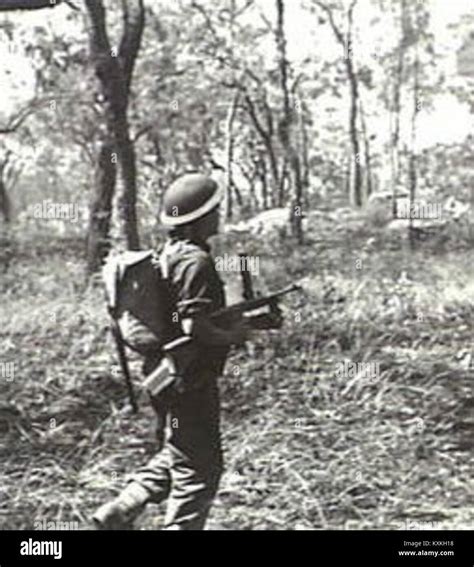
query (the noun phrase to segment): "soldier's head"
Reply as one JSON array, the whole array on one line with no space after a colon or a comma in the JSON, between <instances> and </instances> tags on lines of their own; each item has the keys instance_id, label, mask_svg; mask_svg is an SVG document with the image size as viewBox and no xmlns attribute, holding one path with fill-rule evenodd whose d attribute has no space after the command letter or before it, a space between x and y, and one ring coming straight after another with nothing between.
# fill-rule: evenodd
<instances>
[{"instance_id":1,"label":"soldier's head","mask_svg":"<svg viewBox=\"0 0 474 567\"><path fill-rule=\"evenodd\" d=\"M218 232L219 220L219 206L223 196L221 188L214 180L207 176L197 173L189 173L175 180L164 194L161 217L161 223L175 232L187 237L196 237L205 240Z\"/></svg>"}]
</instances>

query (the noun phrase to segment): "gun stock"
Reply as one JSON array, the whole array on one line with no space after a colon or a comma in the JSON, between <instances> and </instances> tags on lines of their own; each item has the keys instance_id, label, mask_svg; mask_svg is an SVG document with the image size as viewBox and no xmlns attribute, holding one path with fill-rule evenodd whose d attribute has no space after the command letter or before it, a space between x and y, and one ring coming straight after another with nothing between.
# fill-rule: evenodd
<instances>
[{"instance_id":1,"label":"gun stock","mask_svg":"<svg viewBox=\"0 0 474 567\"><path fill-rule=\"evenodd\" d=\"M116 345L119 362L122 372L124 376L128 395L131 406L134 413L138 413L138 405L135 394L134 389L124 345L124 341L118 324L116 320L112 317L112 333Z\"/></svg>"}]
</instances>

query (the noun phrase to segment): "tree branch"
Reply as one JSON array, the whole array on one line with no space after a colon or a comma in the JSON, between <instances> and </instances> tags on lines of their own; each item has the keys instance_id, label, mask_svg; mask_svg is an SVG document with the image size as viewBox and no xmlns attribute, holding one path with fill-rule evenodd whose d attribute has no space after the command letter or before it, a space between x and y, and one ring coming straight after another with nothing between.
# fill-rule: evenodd
<instances>
[{"instance_id":1,"label":"tree branch","mask_svg":"<svg viewBox=\"0 0 474 567\"><path fill-rule=\"evenodd\" d=\"M220 42L219 36L215 28L209 15L205 9L200 3L195 0L191 0L191 7L200 13L200 14L204 19L208 30L210 31L216 42Z\"/></svg>"},{"instance_id":2,"label":"tree branch","mask_svg":"<svg viewBox=\"0 0 474 567\"><path fill-rule=\"evenodd\" d=\"M132 79L134 67L140 47L145 24L145 12L143 0L122 0L123 18L123 34L119 48L119 58L124 76L125 83L128 91L130 87ZM130 2L132 2L132 8L130 8Z\"/></svg>"},{"instance_id":3,"label":"tree branch","mask_svg":"<svg viewBox=\"0 0 474 567\"><path fill-rule=\"evenodd\" d=\"M27 119L30 116L37 110L41 103L39 100L35 100L29 103L28 103L26 107L20 110L17 114L10 118L6 126L0 128L0 135L4 135L13 133L17 131L23 124Z\"/></svg>"},{"instance_id":4,"label":"tree branch","mask_svg":"<svg viewBox=\"0 0 474 567\"><path fill-rule=\"evenodd\" d=\"M265 129L261 123L256 111L255 106L250 96L245 91L244 98L248 112L256 129L260 135L264 140L269 141L270 135Z\"/></svg>"},{"instance_id":5,"label":"tree branch","mask_svg":"<svg viewBox=\"0 0 474 567\"><path fill-rule=\"evenodd\" d=\"M80 11L80 8L74 4L71 0L64 0L64 3L68 6L73 10L76 11Z\"/></svg>"},{"instance_id":6,"label":"tree branch","mask_svg":"<svg viewBox=\"0 0 474 567\"><path fill-rule=\"evenodd\" d=\"M337 40L345 48L345 42L343 34L337 25L335 21L334 16L332 9L328 6L321 0L313 0L314 4L316 5L327 15L330 25Z\"/></svg>"},{"instance_id":7,"label":"tree branch","mask_svg":"<svg viewBox=\"0 0 474 567\"><path fill-rule=\"evenodd\" d=\"M91 46L92 50L95 55L103 57L104 55L111 56L111 47L108 38L105 17L105 11L102 0L85 0L86 7L90 15L91 31L90 37L91 39Z\"/></svg>"}]
</instances>

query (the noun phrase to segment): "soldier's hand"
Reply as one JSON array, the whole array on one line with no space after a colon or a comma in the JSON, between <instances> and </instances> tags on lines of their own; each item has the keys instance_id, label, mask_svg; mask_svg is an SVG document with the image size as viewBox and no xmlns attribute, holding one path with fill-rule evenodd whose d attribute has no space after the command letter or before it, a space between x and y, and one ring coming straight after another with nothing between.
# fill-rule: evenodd
<instances>
[{"instance_id":1,"label":"soldier's hand","mask_svg":"<svg viewBox=\"0 0 474 567\"><path fill-rule=\"evenodd\" d=\"M241 319L234 323L229 331L231 334L232 339L232 343L238 346L245 344L248 339L251 328L248 322L243 319Z\"/></svg>"},{"instance_id":2,"label":"soldier's hand","mask_svg":"<svg viewBox=\"0 0 474 567\"><path fill-rule=\"evenodd\" d=\"M279 307L275 305L276 306L272 306L270 312L254 316L248 319L250 325L252 329L259 330L263 330L280 329L283 324L283 316L282 312Z\"/></svg>"}]
</instances>

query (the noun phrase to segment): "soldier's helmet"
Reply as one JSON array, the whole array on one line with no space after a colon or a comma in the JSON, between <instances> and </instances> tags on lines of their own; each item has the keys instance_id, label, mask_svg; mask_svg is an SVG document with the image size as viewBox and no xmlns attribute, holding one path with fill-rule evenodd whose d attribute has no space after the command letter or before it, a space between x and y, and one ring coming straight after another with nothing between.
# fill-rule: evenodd
<instances>
[{"instance_id":1,"label":"soldier's helmet","mask_svg":"<svg viewBox=\"0 0 474 567\"><path fill-rule=\"evenodd\" d=\"M221 188L218 183L209 177L198 173L188 173L174 181L165 192L163 199L162 210L160 218L163 225L172 227L181 226L193 222L209 213L219 205L223 196Z\"/></svg>"}]
</instances>

